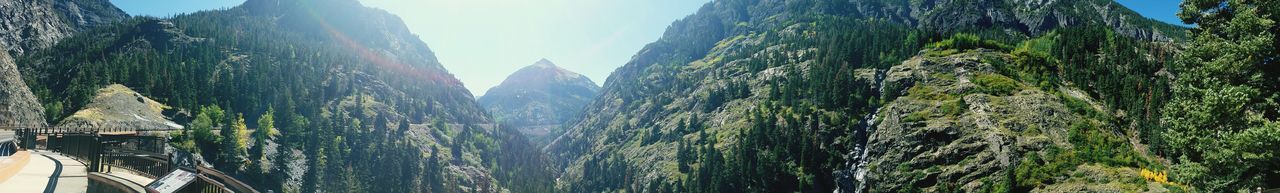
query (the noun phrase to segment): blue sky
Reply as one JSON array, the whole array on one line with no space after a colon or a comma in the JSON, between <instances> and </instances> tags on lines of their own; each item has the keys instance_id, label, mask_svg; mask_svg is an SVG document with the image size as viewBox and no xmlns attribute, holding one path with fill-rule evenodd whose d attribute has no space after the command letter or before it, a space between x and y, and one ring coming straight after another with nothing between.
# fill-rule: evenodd
<instances>
[{"instance_id":1,"label":"blue sky","mask_svg":"<svg viewBox=\"0 0 1280 193\"><path fill-rule=\"evenodd\" d=\"M1183 23L1176 15L1179 10L1179 5L1183 0L1117 0L1115 1L1129 8L1138 12L1146 17L1158 20L1167 23L1184 26L1189 26Z\"/></svg>"},{"instance_id":2,"label":"blue sky","mask_svg":"<svg viewBox=\"0 0 1280 193\"><path fill-rule=\"evenodd\" d=\"M547 58L561 67L586 75L598 84L602 84L611 72L625 63L645 45L658 39L670 23L693 13L707 0L432 0L360 0L364 5L383 9L400 16L412 31L431 47L445 67L454 74L477 96L498 84L509 74L542 58ZM110 0L131 15L167 16L180 13L237 6L245 0ZM1146 16L1169 23L1182 24L1175 15L1181 0L1116 0L1120 3Z\"/></svg>"}]
</instances>

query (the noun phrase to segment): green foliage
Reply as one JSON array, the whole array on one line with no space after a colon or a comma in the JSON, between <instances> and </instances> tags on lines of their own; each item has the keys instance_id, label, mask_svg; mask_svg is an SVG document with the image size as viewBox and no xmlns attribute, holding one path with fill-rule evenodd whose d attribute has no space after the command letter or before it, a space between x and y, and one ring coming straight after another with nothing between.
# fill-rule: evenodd
<instances>
[{"instance_id":1,"label":"green foliage","mask_svg":"<svg viewBox=\"0 0 1280 193\"><path fill-rule=\"evenodd\" d=\"M956 99L958 100L947 101L942 104L939 108L940 113L944 115L951 116L957 116L962 114L968 110L968 106L963 99Z\"/></svg>"},{"instance_id":2,"label":"green foliage","mask_svg":"<svg viewBox=\"0 0 1280 193\"><path fill-rule=\"evenodd\" d=\"M1280 126L1276 113L1280 106L1280 90L1276 87L1280 73L1276 68L1276 38L1277 28L1276 21L1280 21L1280 1L1216 0L1192 0L1184 2L1180 16L1184 21L1198 25L1186 50L1178 55L1173 67L1179 73L1173 88L1173 97L1163 108L1164 115L1162 119L1167 129L1162 136L1167 143L1174 163L1171 181L1184 182L1208 192L1252 191L1256 188L1268 189L1280 186L1280 150Z\"/></svg>"},{"instance_id":3,"label":"green foliage","mask_svg":"<svg viewBox=\"0 0 1280 193\"><path fill-rule=\"evenodd\" d=\"M44 104L45 116L47 123L57 123L59 122L58 118L63 117L62 113L64 112L64 107L61 101L56 101Z\"/></svg>"},{"instance_id":4,"label":"green foliage","mask_svg":"<svg viewBox=\"0 0 1280 193\"><path fill-rule=\"evenodd\" d=\"M1135 152L1125 137L1116 135L1112 132L1104 130L1090 121L1080 120L1073 122L1068 131L1068 139L1074 145L1074 149L1081 158L1086 161L1096 163L1100 163L1112 166L1139 167L1147 168L1149 164L1146 160L1140 157L1138 152Z\"/></svg>"},{"instance_id":5,"label":"green foliage","mask_svg":"<svg viewBox=\"0 0 1280 193\"><path fill-rule=\"evenodd\" d=\"M1053 90L1055 84L1061 81L1057 78L1058 68L1058 61L1052 56L1051 52L1055 45L1055 40L1056 34L1049 34L1041 37L1024 41L1022 44L1011 52L1013 59L1013 66L1006 66L1002 67L1003 74L1009 74L1024 82L1035 84L1043 90Z\"/></svg>"},{"instance_id":6,"label":"green foliage","mask_svg":"<svg viewBox=\"0 0 1280 193\"><path fill-rule=\"evenodd\" d=\"M1057 64L1056 68L1061 79L1085 91L1088 95L1107 107L1106 111L1124 111L1126 115L1112 121L1114 125L1137 125L1139 136L1157 154L1162 154L1163 140L1159 137L1164 128L1158 124L1161 111L1157 110L1165 101L1168 96L1168 77L1160 74L1165 65L1173 53L1174 46L1167 43L1155 42L1145 42L1119 35L1103 25L1059 29L1054 37L1052 53Z\"/></svg>"},{"instance_id":7,"label":"green foliage","mask_svg":"<svg viewBox=\"0 0 1280 193\"><path fill-rule=\"evenodd\" d=\"M955 34L945 40L931 44L930 47L943 50L948 50L953 49L960 50L964 50L982 48L1000 50L1010 50L1011 46L1005 44L995 40L983 39L977 35L966 33L958 33L960 34Z\"/></svg>"},{"instance_id":8,"label":"green foliage","mask_svg":"<svg viewBox=\"0 0 1280 193\"><path fill-rule=\"evenodd\" d=\"M1025 155L1014 170L1015 177L1016 181L1015 186L1015 190L1020 191L1028 191L1034 188L1056 183L1056 176L1062 176L1075 169L1080 163L1074 152L1051 146L1044 150L1044 156L1036 152L1032 152Z\"/></svg>"},{"instance_id":9,"label":"green foliage","mask_svg":"<svg viewBox=\"0 0 1280 193\"><path fill-rule=\"evenodd\" d=\"M1015 92L1021 89L1020 85L1014 80L1002 75L996 74L978 74L974 76L973 82L978 85L978 91L980 92L998 96L1004 96L1011 95Z\"/></svg>"},{"instance_id":10,"label":"green foliage","mask_svg":"<svg viewBox=\"0 0 1280 193\"><path fill-rule=\"evenodd\" d=\"M221 136L213 133L213 129L221 122L215 122L215 120L222 120L224 116L224 112L218 106L207 106L202 108L188 127L191 131L190 133L195 144L199 147L196 152L203 152L204 157L215 158L220 147L215 144L221 144Z\"/></svg>"},{"instance_id":11,"label":"green foliage","mask_svg":"<svg viewBox=\"0 0 1280 193\"><path fill-rule=\"evenodd\" d=\"M1068 109L1077 114L1082 115L1086 117L1095 119L1106 120L1106 115L1100 112L1086 101L1085 100L1076 98L1065 94L1059 93L1058 97L1064 104Z\"/></svg>"},{"instance_id":12,"label":"green foliage","mask_svg":"<svg viewBox=\"0 0 1280 193\"><path fill-rule=\"evenodd\" d=\"M274 126L274 109L270 109L257 120L258 128L252 133L253 145L251 149L249 149L249 159L248 172L252 174L265 175L263 176L269 175L268 170L271 166L271 162L265 154L265 149L268 146L267 141L279 135L280 135Z\"/></svg>"},{"instance_id":13,"label":"green foliage","mask_svg":"<svg viewBox=\"0 0 1280 193\"><path fill-rule=\"evenodd\" d=\"M928 120L932 115L931 111L916 111L918 112L914 112L910 113L902 118L901 118L900 122L907 123L911 123L923 121Z\"/></svg>"},{"instance_id":14,"label":"green foliage","mask_svg":"<svg viewBox=\"0 0 1280 193\"><path fill-rule=\"evenodd\" d=\"M218 155L219 164L221 162L220 168L226 168L235 171L242 170L245 165L249 163L249 159L247 149L248 145L247 132L247 127L243 115L237 115L235 119L227 121L231 124L224 125L221 129L221 151Z\"/></svg>"}]
</instances>

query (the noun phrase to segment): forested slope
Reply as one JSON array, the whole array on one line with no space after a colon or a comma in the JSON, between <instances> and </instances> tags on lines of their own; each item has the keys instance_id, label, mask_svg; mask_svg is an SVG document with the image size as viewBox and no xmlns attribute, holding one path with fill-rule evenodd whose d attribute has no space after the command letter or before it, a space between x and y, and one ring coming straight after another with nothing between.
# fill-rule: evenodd
<instances>
[{"instance_id":1,"label":"forested slope","mask_svg":"<svg viewBox=\"0 0 1280 193\"><path fill-rule=\"evenodd\" d=\"M188 127L172 136L176 148L202 153L206 161L260 189L281 192L541 192L550 188L551 173L543 155L518 133L506 128L496 128L461 83L440 65L428 47L405 28L399 18L384 11L365 7L353 0L299 1L291 0L251 0L238 7L161 18L138 17L76 35L53 46L17 59L26 81L44 105L51 120L58 121L85 107L97 89L110 84L122 84L180 111L174 118Z\"/></svg>"},{"instance_id":2,"label":"forested slope","mask_svg":"<svg viewBox=\"0 0 1280 193\"><path fill-rule=\"evenodd\" d=\"M1160 134L1138 132L1160 117L1156 110L1167 97L1168 76L1160 71L1173 52L1171 40L1182 38L1184 29L1146 19L1110 1L1078 0L1046 1L776 1L731 0L710 2L695 14L672 24L662 39L650 44L608 78L601 94L570 129L547 148L564 167L557 189L570 192L624 191L693 192L817 192L873 190L877 191L948 190L1025 190L1055 188L1071 191L1075 186L1062 187L1058 177L1068 177L1072 171L1132 171L1157 165L1149 156L1160 151L1138 148ZM976 123L959 121L976 107L955 104L1019 93L1024 89L1039 92L1028 103L1051 106L1054 111L1006 108L1004 103L989 105L1012 114L1045 115L1065 112L1058 125L1027 118L993 123L997 127L1020 132L1029 127L1056 127L1052 137L1088 135L1086 141L1057 141L1023 149L1004 150L1007 144L991 145L1002 164L987 165L992 173L961 173L951 182L937 177L943 167L986 149L970 149L945 162L874 167L866 174L864 161L911 163L888 155L922 153L920 148L943 148L949 139L927 144L930 138L911 138L915 131L932 128L952 128L955 139L993 134L1017 141L1024 137L1016 132L988 133ZM910 84L883 84L891 68L917 57L959 60L950 56L982 49L980 56L998 56L959 64L983 63L983 70L982 79L1007 87L997 91L983 91L970 85L959 90L922 90ZM1055 147L1089 156L1072 157L1060 171L1026 171L1018 178L1000 175L1018 176L1017 168L1034 162ZM942 97L891 113L876 113L918 93ZM866 182L867 174L879 179L924 179L918 182ZM930 120L877 124L888 117ZM943 72L937 76L970 79L970 73ZM876 134L887 127L908 128L906 132ZM1145 188L1145 184L1126 176L1119 181ZM1100 190L1130 190L1125 187L1082 187ZM898 140L904 144L870 143L882 140ZM941 108L943 112L913 113ZM1117 149L1113 152L1093 151L1100 148ZM979 171L957 166L959 171Z\"/></svg>"}]
</instances>

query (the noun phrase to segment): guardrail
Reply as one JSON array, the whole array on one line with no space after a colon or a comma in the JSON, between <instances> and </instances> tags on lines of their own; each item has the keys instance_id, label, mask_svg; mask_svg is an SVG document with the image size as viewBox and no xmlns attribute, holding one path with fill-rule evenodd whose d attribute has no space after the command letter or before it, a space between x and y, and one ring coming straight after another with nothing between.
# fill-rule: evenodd
<instances>
[{"instance_id":1,"label":"guardrail","mask_svg":"<svg viewBox=\"0 0 1280 193\"><path fill-rule=\"evenodd\" d=\"M121 129L110 129L100 130L92 128L58 128L52 127L30 128L21 128L0 126L0 130L15 130L16 146L32 149L42 146L46 149L59 152L86 164L88 172L109 172L114 169L122 169L131 171L145 177L157 179L176 169L164 153L167 139L163 137L137 136L121 136L103 135L102 132L135 132L139 130ZM200 166L196 168L198 179L181 192L224 193L259 193L254 188L240 181L213 168ZM45 136L44 143L40 143L37 136Z\"/></svg>"}]
</instances>

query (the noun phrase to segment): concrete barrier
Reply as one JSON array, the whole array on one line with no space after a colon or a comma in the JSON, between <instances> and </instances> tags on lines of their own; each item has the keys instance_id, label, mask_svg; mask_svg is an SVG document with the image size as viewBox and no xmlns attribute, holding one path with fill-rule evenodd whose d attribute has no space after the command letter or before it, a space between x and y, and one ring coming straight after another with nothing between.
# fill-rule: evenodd
<instances>
[{"instance_id":1,"label":"concrete barrier","mask_svg":"<svg viewBox=\"0 0 1280 193\"><path fill-rule=\"evenodd\" d=\"M27 164L30 160L31 155L29 151L18 151L10 156L6 159L0 161L0 184L6 181L15 175L23 169Z\"/></svg>"},{"instance_id":2,"label":"concrete barrier","mask_svg":"<svg viewBox=\"0 0 1280 193\"><path fill-rule=\"evenodd\" d=\"M90 183L90 193L145 193L146 191L143 186L129 180L107 174L95 172L92 172L87 176Z\"/></svg>"}]
</instances>

